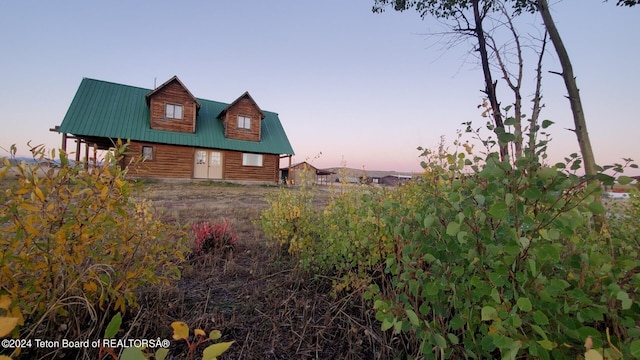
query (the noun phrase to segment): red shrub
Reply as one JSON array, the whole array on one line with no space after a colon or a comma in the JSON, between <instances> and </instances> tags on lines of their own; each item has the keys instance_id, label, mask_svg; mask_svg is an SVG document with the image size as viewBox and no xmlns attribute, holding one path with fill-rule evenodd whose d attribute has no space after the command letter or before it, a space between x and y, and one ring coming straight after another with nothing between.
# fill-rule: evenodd
<instances>
[{"instance_id":1,"label":"red shrub","mask_svg":"<svg viewBox=\"0 0 640 360\"><path fill-rule=\"evenodd\" d=\"M232 230L228 219L224 219L223 223L212 223L209 221L203 221L190 225L195 238L195 242L193 250L193 255L201 255L207 253L222 253L227 250L234 248L237 241L237 234Z\"/></svg>"}]
</instances>

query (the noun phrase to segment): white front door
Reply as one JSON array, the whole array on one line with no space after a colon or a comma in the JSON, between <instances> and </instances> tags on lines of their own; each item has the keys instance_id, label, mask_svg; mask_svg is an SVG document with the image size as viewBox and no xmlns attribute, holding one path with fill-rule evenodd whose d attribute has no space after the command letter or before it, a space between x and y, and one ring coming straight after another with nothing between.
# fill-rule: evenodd
<instances>
[{"instance_id":1,"label":"white front door","mask_svg":"<svg viewBox=\"0 0 640 360\"><path fill-rule=\"evenodd\" d=\"M222 153L218 151L209 151L209 162L208 177L212 179L222 179Z\"/></svg>"},{"instance_id":2,"label":"white front door","mask_svg":"<svg viewBox=\"0 0 640 360\"><path fill-rule=\"evenodd\" d=\"M215 151L200 149L195 151L194 162L194 178L222 179L222 153L219 151Z\"/></svg>"}]
</instances>

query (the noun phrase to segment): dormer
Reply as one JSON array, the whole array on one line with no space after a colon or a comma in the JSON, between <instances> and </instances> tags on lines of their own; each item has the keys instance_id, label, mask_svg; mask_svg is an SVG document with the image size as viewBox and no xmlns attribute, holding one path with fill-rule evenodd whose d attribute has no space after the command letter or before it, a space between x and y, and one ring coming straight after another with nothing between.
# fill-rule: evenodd
<instances>
[{"instance_id":1,"label":"dormer","mask_svg":"<svg viewBox=\"0 0 640 360\"><path fill-rule=\"evenodd\" d=\"M262 120L265 116L257 104L247 91L225 108L217 117L223 121L225 133L225 137L232 139L260 142L261 138L261 132Z\"/></svg>"},{"instance_id":2,"label":"dormer","mask_svg":"<svg viewBox=\"0 0 640 360\"><path fill-rule=\"evenodd\" d=\"M195 133L196 127L196 119L197 113L201 105L181 81L175 75L173 77L146 95L146 101L150 111L150 128L158 130L162 130L191 133Z\"/></svg>"}]
</instances>

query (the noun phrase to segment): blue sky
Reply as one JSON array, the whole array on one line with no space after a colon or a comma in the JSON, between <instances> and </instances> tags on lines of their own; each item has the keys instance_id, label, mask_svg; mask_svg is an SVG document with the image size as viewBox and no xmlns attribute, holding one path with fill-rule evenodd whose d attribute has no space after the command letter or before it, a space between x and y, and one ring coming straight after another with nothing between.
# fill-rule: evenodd
<instances>
[{"instance_id":1,"label":"blue sky","mask_svg":"<svg viewBox=\"0 0 640 360\"><path fill-rule=\"evenodd\" d=\"M313 163L320 167L346 166L374 170L420 171L417 147L435 147L443 134L450 143L463 122L472 121L480 128L485 122L476 106L482 102L483 79L478 64L467 55L469 47L464 45L444 51L434 39L423 35L440 29L433 19L422 20L415 12L372 14L373 0L335 0L313 1L286 0L166 1L122 1L97 2L1 1L0 6L0 34L2 83L0 89L1 120L0 147L18 146L20 154L27 154L27 141L59 148L62 136L48 130L60 123L83 77L151 88L176 74L195 96L227 103L248 90L261 108L278 113L296 153L294 161L310 160L322 153ZM599 0L569 0L553 3L553 13L574 65L598 164L618 163L623 156L640 160L638 100L640 43L640 9L619 8ZM554 162L579 149L572 129L573 121L561 77L545 72L561 70L552 50L545 59L544 98L545 108L541 118L553 120L550 160ZM539 19L529 17L520 19L522 32L536 34ZM528 63L527 81L532 82L534 63ZM507 95L505 84L498 87L499 95Z\"/></svg>"}]
</instances>

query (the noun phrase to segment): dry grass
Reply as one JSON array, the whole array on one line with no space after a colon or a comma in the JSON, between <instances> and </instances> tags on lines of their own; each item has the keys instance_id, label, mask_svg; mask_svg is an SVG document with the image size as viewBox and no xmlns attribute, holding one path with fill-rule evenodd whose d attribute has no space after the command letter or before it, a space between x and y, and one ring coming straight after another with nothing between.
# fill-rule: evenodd
<instances>
[{"instance_id":1,"label":"dry grass","mask_svg":"<svg viewBox=\"0 0 640 360\"><path fill-rule=\"evenodd\" d=\"M371 312L358 295L332 296L330 279L316 279L297 270L288 257L274 252L265 246L264 236L255 222L259 217L260 211L268 205L266 195L278 191L277 187L231 185L202 182L198 183L151 183L143 185L143 196L150 198L163 210L165 220L185 225L194 221L209 220L213 222L229 219L233 230L238 234L238 242L234 251L224 256L208 255L191 260L183 265L181 281L166 288L148 288L141 295L142 308L139 314L129 322L130 332L139 338L170 338L170 322L183 321L193 327L222 330L224 341L235 340L234 346L222 357L230 359L372 359L388 357L390 338L381 332ZM320 191L317 197L318 207L330 200L328 192ZM183 350L178 344L172 352Z\"/></svg>"}]
</instances>

